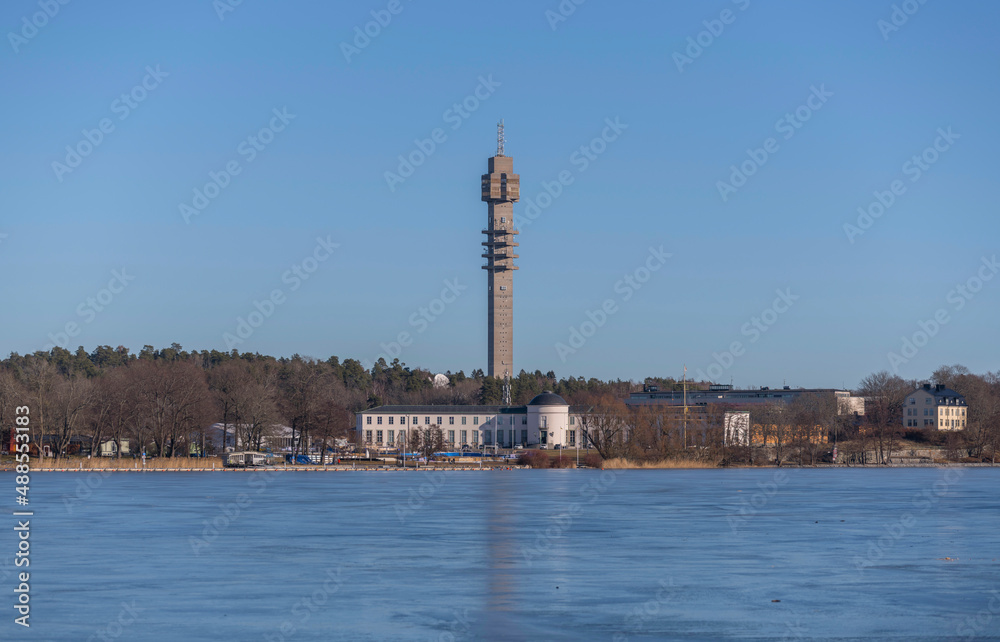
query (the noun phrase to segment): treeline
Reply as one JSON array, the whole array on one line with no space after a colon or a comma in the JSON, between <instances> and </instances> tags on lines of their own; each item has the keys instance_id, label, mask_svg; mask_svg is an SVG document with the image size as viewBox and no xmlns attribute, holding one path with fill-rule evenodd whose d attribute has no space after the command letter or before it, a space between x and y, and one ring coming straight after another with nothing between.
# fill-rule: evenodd
<instances>
[{"instance_id":1,"label":"treeline","mask_svg":"<svg viewBox=\"0 0 1000 642\"><path fill-rule=\"evenodd\" d=\"M622 398L608 395L580 399L591 407L581 418L583 432L604 459L624 459L634 462L651 462L674 459L701 459L710 463L755 465L788 462L810 465L827 459L834 445L838 448L838 461L865 464L891 464L895 458L920 445L942 447L950 460L985 461L995 462L1000 445L1000 371L977 376L962 366L944 366L932 373L929 383L942 384L966 397L968 416L963 430L947 431L925 428L908 428L902 423L905 398L925 382L904 379L884 371L865 376L854 394L865 399L865 414L857 415L832 393L803 394L790 403L773 402L742 407L720 403L692 409L686 419L681 408L666 409L654 406L627 407ZM724 439L725 412L749 409L748 439Z\"/></svg>"},{"instance_id":2,"label":"treeline","mask_svg":"<svg viewBox=\"0 0 1000 642\"><path fill-rule=\"evenodd\" d=\"M332 357L324 361L298 356L277 358L257 353L186 351L176 343L160 350L148 345L136 354L123 347L100 346L89 353L81 347L74 353L59 347L26 355L14 353L0 363L0 428L12 426L14 406L30 406L32 443L48 445L57 457L67 452L71 444L87 441L87 450L96 454L101 443L113 442L117 453L126 439L131 451L174 457L221 452L224 440L257 449L276 424L290 426L296 453L308 440L325 446L337 438L353 438L354 412L385 404L501 404L504 383L479 371L448 373L449 385L435 388L431 371L411 368L395 359L390 365L382 359L368 370L357 360ZM576 378L557 379L553 372L521 373L511 381L512 404L523 404L544 390L553 390L571 402L582 395L606 394L623 397L637 387L631 382ZM216 422L235 427L238 435L210 435L206 429Z\"/></svg>"},{"instance_id":3,"label":"treeline","mask_svg":"<svg viewBox=\"0 0 1000 642\"><path fill-rule=\"evenodd\" d=\"M627 406L622 399L606 395L592 400L592 405L581 415L581 431L604 460L618 459L636 463L676 460L700 460L706 463L726 465L755 465L780 462L817 463L829 450L828 439L835 434L847 435L858 430L863 418L842 410L833 392L802 395L790 403L774 402L743 406L722 403L690 407L686 417L682 406L665 407L652 405ZM750 414L744 435L731 434L725 438L726 412L748 410Z\"/></svg>"},{"instance_id":4,"label":"treeline","mask_svg":"<svg viewBox=\"0 0 1000 642\"><path fill-rule=\"evenodd\" d=\"M872 374L862 380L858 392L866 397L866 414L864 423L852 434L845 435L853 442L847 445L847 455L866 463L890 463L892 457L903 449L902 440L945 448L949 459L995 462L1000 444L1000 371L976 375L963 365L939 367L926 383L940 384L964 396L967 404L967 420L962 430L952 431L907 427L903 425L903 410L906 397L925 382L904 379L884 371ZM868 453L874 453L874 462L867 462Z\"/></svg>"}]
</instances>

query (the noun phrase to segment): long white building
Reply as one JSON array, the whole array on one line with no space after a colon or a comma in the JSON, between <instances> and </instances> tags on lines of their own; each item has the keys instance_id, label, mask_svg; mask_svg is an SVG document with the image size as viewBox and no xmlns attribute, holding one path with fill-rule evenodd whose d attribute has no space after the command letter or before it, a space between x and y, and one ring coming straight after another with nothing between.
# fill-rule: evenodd
<instances>
[{"instance_id":1,"label":"long white building","mask_svg":"<svg viewBox=\"0 0 1000 642\"><path fill-rule=\"evenodd\" d=\"M575 447L582 442L580 419L581 409L573 408L559 395L547 391L535 396L526 406L499 406L487 405L465 406L445 406L441 405L413 406L401 405L377 407L358 413L356 428L359 440L364 444L377 447L405 447L413 431L441 430L445 445L452 448L494 446L509 448L516 446L533 447Z\"/></svg>"}]
</instances>

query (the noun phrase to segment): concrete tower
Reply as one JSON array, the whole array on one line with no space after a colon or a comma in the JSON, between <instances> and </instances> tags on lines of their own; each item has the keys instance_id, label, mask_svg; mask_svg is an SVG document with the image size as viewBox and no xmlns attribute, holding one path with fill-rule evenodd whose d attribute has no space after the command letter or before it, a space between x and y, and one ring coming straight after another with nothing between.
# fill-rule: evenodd
<instances>
[{"instance_id":1,"label":"concrete tower","mask_svg":"<svg viewBox=\"0 0 1000 642\"><path fill-rule=\"evenodd\" d=\"M483 232L486 236L484 257L488 263L482 267L488 272L488 375L499 378L515 377L512 360L513 346L513 271L519 269L514 264L514 259L519 258L514 252L519 243L513 242L518 233L513 226L513 203L519 200L519 176L513 173L513 158L504 155L504 125L502 120L498 125L498 150L496 156L488 159L488 173L482 176L482 200L488 204L487 228Z\"/></svg>"}]
</instances>

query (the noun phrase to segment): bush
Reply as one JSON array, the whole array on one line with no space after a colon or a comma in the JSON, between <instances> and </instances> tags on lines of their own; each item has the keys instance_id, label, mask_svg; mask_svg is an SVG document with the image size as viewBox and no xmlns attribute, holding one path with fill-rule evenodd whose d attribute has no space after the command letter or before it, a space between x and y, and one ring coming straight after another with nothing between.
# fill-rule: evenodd
<instances>
[{"instance_id":1,"label":"bush","mask_svg":"<svg viewBox=\"0 0 1000 642\"><path fill-rule=\"evenodd\" d=\"M535 469L570 468L576 468L576 457L574 451L566 450L560 457L558 452L555 456L544 451L529 450L523 452L517 459L517 464L529 466ZM599 455L591 453L580 457L580 464L598 468L602 466L603 460Z\"/></svg>"},{"instance_id":2,"label":"bush","mask_svg":"<svg viewBox=\"0 0 1000 642\"><path fill-rule=\"evenodd\" d=\"M527 450L520 454L517 460L517 464L529 466L532 468L547 468L551 467L551 463L547 454L540 451Z\"/></svg>"}]
</instances>

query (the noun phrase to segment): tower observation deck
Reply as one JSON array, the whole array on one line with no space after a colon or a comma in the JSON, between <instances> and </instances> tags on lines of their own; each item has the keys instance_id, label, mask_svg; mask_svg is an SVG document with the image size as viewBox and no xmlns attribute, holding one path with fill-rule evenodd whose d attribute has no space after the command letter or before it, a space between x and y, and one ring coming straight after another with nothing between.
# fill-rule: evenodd
<instances>
[{"instance_id":1,"label":"tower observation deck","mask_svg":"<svg viewBox=\"0 0 1000 642\"><path fill-rule=\"evenodd\" d=\"M513 159L505 154L504 124L502 120L498 125L498 148L496 156L488 158L488 173L482 176L482 200L488 204L487 228L483 230L487 240L481 244L486 248L482 256L487 261L483 267L488 275L488 375L499 378L513 377L513 272L519 268L514 265L514 259L520 258L515 252L519 244L515 240L517 233L513 226L513 203L519 201L519 175L513 173Z\"/></svg>"}]
</instances>

